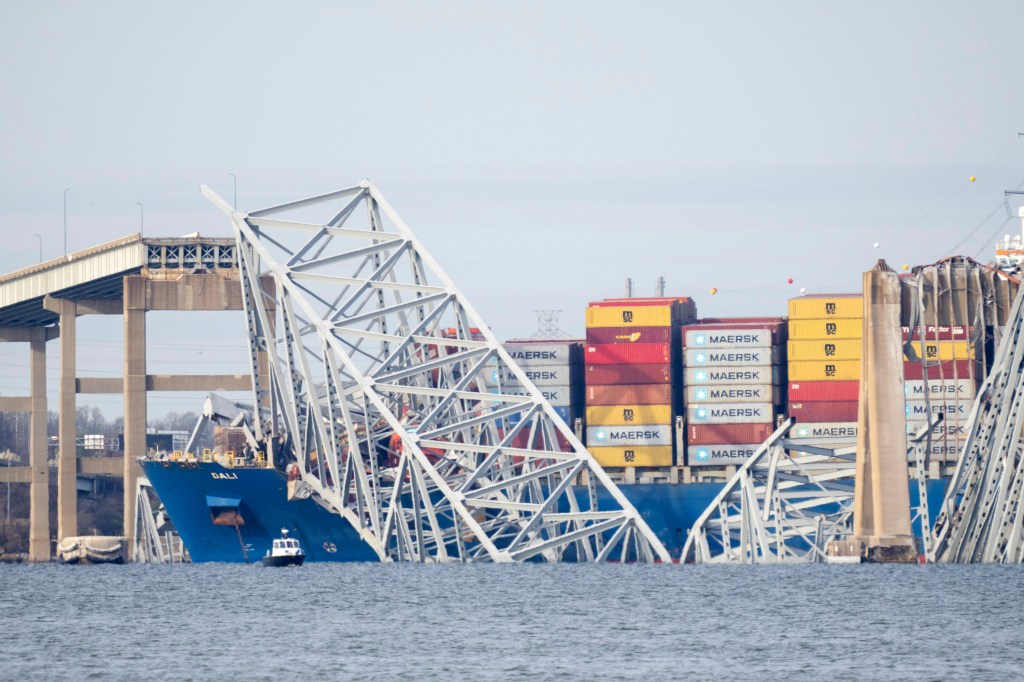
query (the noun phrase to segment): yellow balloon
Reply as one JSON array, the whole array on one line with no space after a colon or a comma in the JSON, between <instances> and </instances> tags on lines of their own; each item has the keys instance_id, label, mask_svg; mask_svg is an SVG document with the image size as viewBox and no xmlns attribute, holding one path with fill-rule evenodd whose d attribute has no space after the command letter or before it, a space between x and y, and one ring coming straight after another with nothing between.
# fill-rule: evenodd
<instances>
[{"instance_id":1,"label":"yellow balloon","mask_svg":"<svg viewBox=\"0 0 1024 682\"><path fill-rule=\"evenodd\" d=\"M976 181L976 177L972 175L971 177L970 175L970 182L972 182L972 183Z\"/></svg>"},{"instance_id":2,"label":"yellow balloon","mask_svg":"<svg viewBox=\"0 0 1024 682\"><path fill-rule=\"evenodd\" d=\"M905 271L909 269L909 265L908 264L904 264L902 267L903 270Z\"/></svg>"},{"instance_id":3,"label":"yellow balloon","mask_svg":"<svg viewBox=\"0 0 1024 682\"><path fill-rule=\"evenodd\" d=\"M710 290L710 294L713 295L714 295L718 292L717 288L711 288Z\"/></svg>"}]
</instances>

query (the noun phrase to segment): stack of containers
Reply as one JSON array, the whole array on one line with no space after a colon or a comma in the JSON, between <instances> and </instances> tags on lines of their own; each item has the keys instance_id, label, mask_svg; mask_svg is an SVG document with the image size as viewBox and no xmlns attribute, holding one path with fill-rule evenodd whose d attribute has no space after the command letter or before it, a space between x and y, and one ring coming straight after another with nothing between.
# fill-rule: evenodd
<instances>
[{"instance_id":1,"label":"stack of containers","mask_svg":"<svg viewBox=\"0 0 1024 682\"><path fill-rule=\"evenodd\" d=\"M792 439L831 438L838 445L856 444L857 436L860 367L862 345L863 297L859 294L805 295L789 300L788 380L788 413L797 422L788 435Z\"/></svg>"},{"instance_id":2,"label":"stack of containers","mask_svg":"<svg viewBox=\"0 0 1024 682\"><path fill-rule=\"evenodd\" d=\"M590 452L602 467L653 467L670 466L674 464L673 423L678 409L679 367L672 359L678 355L680 324L693 319L696 312L694 303L688 298L631 299L607 299L589 304L586 316L587 337L584 355L586 394L586 441Z\"/></svg>"},{"instance_id":3,"label":"stack of containers","mask_svg":"<svg viewBox=\"0 0 1024 682\"><path fill-rule=\"evenodd\" d=\"M966 437L966 423L975 397L976 383L974 375L973 348L970 341L972 328L963 326L926 326L914 329L912 344L919 360L905 359L904 367L906 399L906 415L908 435L915 433L932 421L928 415L943 414L943 421L933 429L929 461L955 462ZM911 337L911 329L903 328L904 341ZM924 379L924 370L920 358L927 363L927 384Z\"/></svg>"},{"instance_id":4,"label":"stack of containers","mask_svg":"<svg viewBox=\"0 0 1024 682\"><path fill-rule=\"evenodd\" d=\"M684 326L682 331L687 435L686 461L689 466L714 466L742 464L773 431L782 401L780 366L786 329L782 318L737 318L733 320L717 318L713 324L703 320L700 324Z\"/></svg>"},{"instance_id":5,"label":"stack of containers","mask_svg":"<svg viewBox=\"0 0 1024 682\"><path fill-rule=\"evenodd\" d=\"M578 340L510 340L503 344L504 348L553 407L566 424L572 428L576 418L582 417L583 397L583 387L582 342ZM511 372L507 372L501 383L506 394L525 395L526 389ZM497 391L498 369L493 369L484 381L493 391Z\"/></svg>"}]
</instances>

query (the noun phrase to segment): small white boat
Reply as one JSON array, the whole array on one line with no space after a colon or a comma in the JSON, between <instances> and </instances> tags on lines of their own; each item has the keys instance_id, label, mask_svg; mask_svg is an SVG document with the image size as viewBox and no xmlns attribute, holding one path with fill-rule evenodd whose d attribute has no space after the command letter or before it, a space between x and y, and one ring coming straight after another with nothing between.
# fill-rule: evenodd
<instances>
[{"instance_id":1,"label":"small white boat","mask_svg":"<svg viewBox=\"0 0 1024 682\"><path fill-rule=\"evenodd\" d=\"M288 537L288 533L287 529L282 528L281 533L281 537L273 540L272 549L268 551L262 560L264 566L271 566L275 567L284 566L301 566L305 560L305 555L298 541Z\"/></svg>"}]
</instances>

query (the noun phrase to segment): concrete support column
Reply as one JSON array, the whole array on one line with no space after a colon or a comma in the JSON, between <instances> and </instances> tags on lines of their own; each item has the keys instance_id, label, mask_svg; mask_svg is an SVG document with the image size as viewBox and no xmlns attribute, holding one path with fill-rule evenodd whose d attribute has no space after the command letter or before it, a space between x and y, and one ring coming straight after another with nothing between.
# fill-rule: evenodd
<instances>
[{"instance_id":1,"label":"concrete support column","mask_svg":"<svg viewBox=\"0 0 1024 682\"><path fill-rule=\"evenodd\" d=\"M134 554L135 539L137 470L136 459L146 454L147 397L146 376L146 280L139 277L125 277L124 282L124 415L125 452L123 470L124 492L124 534L128 541L128 550L130 555Z\"/></svg>"},{"instance_id":2,"label":"concrete support column","mask_svg":"<svg viewBox=\"0 0 1024 682\"><path fill-rule=\"evenodd\" d=\"M60 346L59 397L58 505L57 512L58 527L57 538L58 543L66 537L78 535L77 520L77 433L76 429L77 411L76 388L77 359L76 354L76 327L77 305L72 299L54 299L54 307L59 308Z\"/></svg>"},{"instance_id":3,"label":"concrete support column","mask_svg":"<svg viewBox=\"0 0 1024 682\"><path fill-rule=\"evenodd\" d=\"M46 352L46 330L41 327L30 330L30 340L31 428L29 462L31 471L30 508L29 560L33 562L48 562L51 557L49 508L49 482L47 456L48 452L47 421Z\"/></svg>"},{"instance_id":4,"label":"concrete support column","mask_svg":"<svg viewBox=\"0 0 1024 682\"><path fill-rule=\"evenodd\" d=\"M898 275L881 259L874 268L864 274L864 309L854 515L854 542L860 544L862 557L869 561L892 562L916 562L917 554L911 526L908 478L902 339L900 321L901 287Z\"/></svg>"}]
</instances>

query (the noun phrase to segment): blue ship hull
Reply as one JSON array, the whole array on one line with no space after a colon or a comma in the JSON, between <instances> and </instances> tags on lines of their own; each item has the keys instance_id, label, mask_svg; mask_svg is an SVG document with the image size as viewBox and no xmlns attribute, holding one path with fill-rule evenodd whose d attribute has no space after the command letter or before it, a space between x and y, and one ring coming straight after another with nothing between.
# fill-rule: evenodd
<instances>
[{"instance_id":1,"label":"blue ship hull","mask_svg":"<svg viewBox=\"0 0 1024 682\"><path fill-rule=\"evenodd\" d=\"M332 561L378 561L377 556L360 538L348 522L338 515L329 512L311 499L287 501L287 481L284 475L273 469L226 468L216 463L143 462L142 466L175 525L194 562L259 562L283 527L299 540L309 562ZM620 489L662 541L674 558L680 555L688 531L723 487L721 483L619 485ZM930 480L927 489L932 519L942 505L946 480ZM232 525L216 525L213 518L222 510L236 510L245 523L237 529ZM916 506L918 497L917 483L910 485L911 504ZM585 507L586 489L580 488L577 493ZM920 527L917 523L913 531L920 536Z\"/></svg>"}]
</instances>

